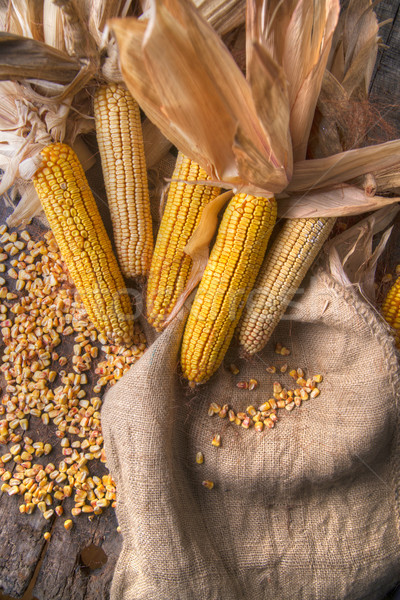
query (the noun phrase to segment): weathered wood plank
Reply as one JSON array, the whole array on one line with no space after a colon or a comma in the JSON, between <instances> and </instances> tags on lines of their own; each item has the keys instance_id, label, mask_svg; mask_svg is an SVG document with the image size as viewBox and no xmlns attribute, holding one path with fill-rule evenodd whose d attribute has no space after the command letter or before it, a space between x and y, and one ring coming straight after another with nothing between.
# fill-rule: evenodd
<instances>
[{"instance_id":1,"label":"weathered wood plank","mask_svg":"<svg viewBox=\"0 0 400 600\"><path fill-rule=\"evenodd\" d=\"M63 528L63 519L57 519L52 530L52 534L33 593L34 597L38 600L99 600L108 598L112 576L121 545L120 535L117 531L117 524L114 511L109 509L106 513L89 521L87 517L81 516L77 519L74 528L68 532ZM82 562L81 554L84 549L92 545L102 549L107 559L106 563L92 570ZM71 506L71 500L67 503Z\"/></svg>"},{"instance_id":2,"label":"weathered wood plank","mask_svg":"<svg viewBox=\"0 0 400 600\"><path fill-rule=\"evenodd\" d=\"M74 527L70 532L66 531L63 524L66 518L71 518L70 510L74 505L73 497L65 499L62 503L65 515L45 520L37 507L32 515L20 514L18 506L24 502L20 495L10 496L5 493L0 493L0 599L3 592L14 598L21 598L30 584L39 562L41 562L33 593L37 600L64 600L86 599L107 600L114 568L120 549L121 542L114 510L110 508L104 510L103 514L89 519L87 515L82 514L74 518ZM48 425L44 425L40 418L30 416L29 429L26 433L33 441L51 442L53 449L49 455L33 459L32 463L38 463L44 466L51 462L56 465L63 459L60 440L55 434L56 428L52 422ZM107 557L107 562L95 569L90 569L81 561L81 551L93 544L102 549ZM72 356L73 338L68 336L57 349L58 354L68 357ZM40 239L47 229L35 219L33 224L27 228L35 239ZM88 464L91 475L101 476L107 473L105 466L98 461L92 461ZM11 209L0 204L0 223L4 223ZM6 454L12 444L0 445L0 455ZM15 464L11 461L5 464L8 471L14 472ZM42 534L48 531L52 533L50 541L46 542ZM106 213L108 207L99 200L102 214ZM2 340L0 341L1 356L4 348ZM1 384L4 389L4 378L1 376ZM73 441L74 436L66 435ZM92 395L88 386L88 396ZM22 433L18 428L15 433ZM95 172L94 177L99 179Z\"/></svg>"},{"instance_id":3,"label":"weathered wood plank","mask_svg":"<svg viewBox=\"0 0 400 600\"><path fill-rule=\"evenodd\" d=\"M0 520L0 589L6 593L18 598L22 596L31 579L45 542L43 535L44 531L49 527L39 512L32 514L29 518L19 514L17 498L3 494L0 501L0 512L2 516Z\"/></svg>"},{"instance_id":4,"label":"weathered wood plank","mask_svg":"<svg viewBox=\"0 0 400 600\"><path fill-rule=\"evenodd\" d=\"M379 50L376 66L372 77L370 90L371 98L377 102L382 108L382 118L392 124L399 130L400 104L400 2L391 2L387 0L378 4L375 9L380 23L384 22L388 19L392 19L391 23L384 26L380 29L380 33L383 43L386 47Z\"/></svg>"}]
</instances>

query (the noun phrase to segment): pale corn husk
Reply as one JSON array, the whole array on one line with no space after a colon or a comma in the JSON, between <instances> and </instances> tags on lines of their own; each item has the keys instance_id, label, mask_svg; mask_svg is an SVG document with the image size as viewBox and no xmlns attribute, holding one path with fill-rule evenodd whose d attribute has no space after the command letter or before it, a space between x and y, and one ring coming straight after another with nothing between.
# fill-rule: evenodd
<instances>
[{"instance_id":1,"label":"pale corn husk","mask_svg":"<svg viewBox=\"0 0 400 600\"><path fill-rule=\"evenodd\" d=\"M93 70L96 70L98 60L99 60L96 43L90 31L88 31L89 7L88 3L85 1L78 2L74 0L53 0L62 11L62 17L64 25L64 34L65 44L68 55L80 57L93 62Z\"/></svg>"},{"instance_id":2,"label":"pale corn husk","mask_svg":"<svg viewBox=\"0 0 400 600\"><path fill-rule=\"evenodd\" d=\"M224 35L245 22L246 6L246 0L194 0L194 3L201 14L208 22L220 35ZM151 4L150 0L144 0L141 2L143 14L142 18L146 20L149 18L151 10Z\"/></svg>"},{"instance_id":3,"label":"pale corn husk","mask_svg":"<svg viewBox=\"0 0 400 600\"><path fill-rule=\"evenodd\" d=\"M0 0L0 31L5 31L6 29L7 18L8 0Z\"/></svg>"},{"instance_id":4,"label":"pale corn husk","mask_svg":"<svg viewBox=\"0 0 400 600\"><path fill-rule=\"evenodd\" d=\"M130 0L81 0L39 0L33 3L26 0L16 0L9 3L3 29L9 30L0 35L0 77L21 79L15 95L22 99L17 109L6 104L0 107L0 128L3 120L4 129L0 133L0 163L5 171L0 188L4 191L14 185L8 197L13 201L21 193L21 199L9 222L15 225L27 222L41 210L40 204L27 180L35 171L38 165L39 154L44 145L53 141L65 141L71 145L83 161L83 166L89 168L94 160L79 135L94 129L90 94L82 91L94 78L102 78L102 67L107 64L112 66L116 81L121 79L117 63L115 42L106 32L106 21L111 16L126 15L132 3ZM31 129L33 119L36 124L31 134L24 141L22 132ZM0 83L0 93L7 95L7 89ZM100 65L100 58L104 55L106 59ZM11 122L4 124L11 114ZM27 109L21 113L22 105ZM17 38L16 44L15 34L22 36ZM41 79L36 78L40 72Z\"/></svg>"},{"instance_id":5,"label":"pale corn husk","mask_svg":"<svg viewBox=\"0 0 400 600\"><path fill-rule=\"evenodd\" d=\"M400 139L381 144L342 152L326 158L315 159L296 162L293 177L285 192L298 192L330 186L334 186L364 174L377 171L398 165L400 168Z\"/></svg>"},{"instance_id":6,"label":"pale corn husk","mask_svg":"<svg viewBox=\"0 0 400 600\"><path fill-rule=\"evenodd\" d=\"M64 29L63 14L61 8L54 3L53 0L44 0L43 9L43 40L46 44L55 48L62 52L66 52L64 33Z\"/></svg>"},{"instance_id":7,"label":"pale corn husk","mask_svg":"<svg viewBox=\"0 0 400 600\"><path fill-rule=\"evenodd\" d=\"M122 70L126 83L149 117L178 148L202 165L213 179L225 183L227 187L263 189L267 192L279 192L286 186L292 170L292 152L289 131L291 125L296 146L300 137L307 137L339 10L339 2L327 0L316 4L311 2L273 2L269 5L248 2L247 33L247 82L237 68L232 58L215 34L189 2L176 0L167 3L151 2L148 26L133 19L111 22L119 44Z\"/></svg>"},{"instance_id":8,"label":"pale corn husk","mask_svg":"<svg viewBox=\"0 0 400 600\"><path fill-rule=\"evenodd\" d=\"M108 42L104 39L103 35L108 19L117 15L125 16L131 2L126 2L126 0L92 0L88 7L89 19L89 30L96 43L97 47L100 49Z\"/></svg>"},{"instance_id":9,"label":"pale corn husk","mask_svg":"<svg viewBox=\"0 0 400 600\"><path fill-rule=\"evenodd\" d=\"M343 185L333 189L321 190L296 195L294 194L285 198L279 198L278 207L278 218L291 218L289 219L324 217L342 217L356 215L365 212L375 211L386 206L400 202L400 197L386 197L369 194L364 190L354 186L347 185Z\"/></svg>"},{"instance_id":10,"label":"pale corn husk","mask_svg":"<svg viewBox=\"0 0 400 600\"><path fill-rule=\"evenodd\" d=\"M34 108L40 123L35 132L47 130L51 140L66 141L74 146L80 133L93 129L93 122L85 117L89 112L84 105L76 101L82 88L95 77L103 78L107 81L121 81L116 44L107 27L107 20L111 17L127 15L132 8L132 0L53 0L39 0L33 3L26 0L14 0L9 3L3 29L8 29L8 44L0 45L0 76L23 78L25 82L19 90ZM5 167L2 189L15 184L11 197L16 198L16 191L21 190L22 197L18 211L14 213L12 219L15 225L20 217L24 219L34 216L39 207L25 179L34 168L37 155L43 146L33 134L26 146L20 147L19 132L11 139L11 131L0 148L0 161ZM244 20L244 3L204 0L200 6L223 33ZM169 149L171 144L152 126L146 129L147 153L150 157L149 166L154 165ZM19 34L18 45L11 45L10 34ZM20 127L29 126L29 119L23 124L19 123ZM43 104L43 109L39 111L39 104ZM39 72L42 79L36 79ZM18 128L15 122L12 129ZM23 165L18 168L19 161ZM30 209L26 204L31 203Z\"/></svg>"},{"instance_id":11,"label":"pale corn husk","mask_svg":"<svg viewBox=\"0 0 400 600\"><path fill-rule=\"evenodd\" d=\"M247 50L248 78L255 91L245 111L244 106L249 97L243 82L241 87L233 83L241 80L234 67L229 75L230 58L208 29L207 34L214 44L208 44L212 50L192 68L199 73L197 87L192 86L193 72L181 56L196 47L205 31L204 24L194 10L184 0L169 1L167 8L154 1L149 12L150 20L148 26L133 19L111 21L120 44L121 60L127 83L149 116L179 148L207 168L214 182L219 181L240 190L275 191L278 177L276 170L285 165L286 174L290 176L290 160L282 158L288 151L287 134L288 104L290 108L290 133L295 142L295 157L300 156L299 145L307 137L320 87L323 93L333 79L345 100L358 89L366 91L376 54L378 27L371 3L364 0L352 3L333 45L329 58L330 64L339 79L322 77L323 67L327 62L338 8L335 3L318 3L312 19L309 4L295 1L270 3L269 7L248 2L248 31ZM308 161L296 164L293 178L285 190L296 192L327 185L336 186L355 176L391 166L397 159L389 156L394 148L382 145L372 152L353 150L351 156L351 169L344 166L350 155L343 153L308 167ZM260 155L254 146L246 146L245 133L241 131L240 117L236 117L234 149L221 140L232 139L232 116L239 105L251 120L261 120L270 133L260 127L258 131L265 141L264 148L269 151L268 164L260 176ZM219 108L224 92L215 82L221 80L221 71L231 90L239 89L236 100L224 101L225 111L213 111L213 105ZM172 56L157 51L157 42L160 38L171 41L180 51L172 69ZM190 29L192 39L188 41L183 30L176 34L169 27L173 16ZM205 89L210 79L200 77L203 67L212 73L214 90ZM248 179L241 182L237 179L238 162ZM162 72L172 73L169 83L162 80ZM207 105L208 113L196 109L200 104ZM371 159L375 150L379 156L375 165ZM316 40L309 45L310 31ZM304 112L305 118L291 118ZM300 108L294 108L301 96ZM186 113L180 114L182 104ZM206 94L208 102L202 102ZM258 113L254 118L255 105Z\"/></svg>"},{"instance_id":12,"label":"pale corn husk","mask_svg":"<svg viewBox=\"0 0 400 600\"><path fill-rule=\"evenodd\" d=\"M37 0L30 2L26 2L26 0L9 0L8 4L7 19L7 30L28 38L43 41L41 34L41 25L43 9L43 0Z\"/></svg>"},{"instance_id":13,"label":"pale corn husk","mask_svg":"<svg viewBox=\"0 0 400 600\"><path fill-rule=\"evenodd\" d=\"M193 0L201 14L215 30L221 35L226 34L245 22L246 6L246 0ZM170 149L172 144L150 120L146 119L143 123L143 136L145 147L146 163L149 169L159 162ZM142 4L143 14L141 18L144 20L148 19L150 12L150 2L145 0ZM110 79L109 70L110 66L106 63L103 68L103 74L105 69L107 79Z\"/></svg>"},{"instance_id":14,"label":"pale corn husk","mask_svg":"<svg viewBox=\"0 0 400 600\"><path fill-rule=\"evenodd\" d=\"M262 125L257 122L254 103L251 97L250 89L243 76L219 38L211 28L190 5L175 2L171 13L165 5L157 5L148 26L153 35L144 36L148 25L135 19L111 21L119 44L122 74L131 92L150 118L173 143L207 170L213 179L239 183L240 177L235 155L242 161L241 148L248 138L261 140L253 150L256 158L262 163L262 156L272 156L272 161L264 160L265 168L270 175L271 186L283 187L287 181L285 166L280 159L274 156L268 137ZM173 64L176 72L185 73L182 77L174 77ZM242 143L238 141L233 151L234 141L242 137ZM153 81L157 81L159 89L155 90ZM158 96L162 90L163 97Z\"/></svg>"},{"instance_id":15,"label":"pale corn husk","mask_svg":"<svg viewBox=\"0 0 400 600\"><path fill-rule=\"evenodd\" d=\"M315 129L309 148L310 156L321 157L314 161L304 161L296 163L293 178L277 208L280 214L290 218L303 218L319 216L333 217L358 214L369 211L397 202L398 198L372 197L377 193L392 191L395 186L390 187L390 183L396 183L400 169L400 148L397 141L372 146L358 150L354 148L365 142L369 126L363 112L369 106L362 104L367 98L372 69L377 53L379 39L377 35L379 27L371 3L367 0L358 0L349 3L347 9L343 12L334 36L328 66L332 71L325 71L317 106L317 117L314 124ZM358 128L349 131L349 120L354 122L360 107L360 117L357 121ZM352 187L339 185L344 181L351 183ZM351 148L347 153L342 151Z\"/></svg>"},{"instance_id":16,"label":"pale corn husk","mask_svg":"<svg viewBox=\"0 0 400 600\"><path fill-rule=\"evenodd\" d=\"M64 141L70 144L84 160L84 164L88 169L93 163L94 157L88 155L88 150L79 135L93 129L93 121L89 116L90 95L80 92L99 69L99 54L92 36L88 33L89 3L80 3L58 0L50 3L46 0L32 3L25 0L14 0L9 3L6 25L8 32L0 34L0 78L23 78L20 83L0 82L0 90L3 100L0 106L0 165L4 171L0 186L0 193L6 192L10 186L14 186L8 197L12 203L19 194L21 198L16 209L7 221L14 226L27 223L34 216L41 213L41 206L30 180L39 166L40 152L45 145L55 141ZM39 73L41 80L35 79ZM16 36L22 33L25 37Z\"/></svg>"},{"instance_id":17,"label":"pale corn husk","mask_svg":"<svg viewBox=\"0 0 400 600\"><path fill-rule=\"evenodd\" d=\"M371 170L370 174L374 181L375 187L375 191L378 193L385 193L392 192L397 194L400 193L400 167L395 164L395 165L380 169L379 171ZM364 185L364 179L361 177L355 179L353 183L357 186L360 187Z\"/></svg>"},{"instance_id":18,"label":"pale corn husk","mask_svg":"<svg viewBox=\"0 0 400 600\"><path fill-rule=\"evenodd\" d=\"M400 210L400 205L395 205L377 211L344 232L336 236L325 245L324 252L329 270L334 277L342 286L347 287L357 286L364 297L373 304L375 300L375 273L377 262L386 245L392 230L391 224ZM380 241L373 251L373 237L383 231Z\"/></svg>"}]
</instances>

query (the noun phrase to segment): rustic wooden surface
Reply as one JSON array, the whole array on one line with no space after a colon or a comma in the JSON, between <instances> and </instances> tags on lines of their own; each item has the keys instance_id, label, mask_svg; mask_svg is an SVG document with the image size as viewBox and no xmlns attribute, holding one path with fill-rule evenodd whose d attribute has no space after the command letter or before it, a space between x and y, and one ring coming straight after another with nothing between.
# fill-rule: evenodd
<instances>
[{"instance_id":1,"label":"rustic wooden surface","mask_svg":"<svg viewBox=\"0 0 400 600\"><path fill-rule=\"evenodd\" d=\"M385 0L378 4L375 9L380 23L390 20L392 21L382 26L379 32L384 46L380 49L371 83L370 94L372 99L378 103L382 110L382 118L390 122L397 131L400 131L400 13L400 3L396 1Z\"/></svg>"},{"instance_id":2,"label":"rustic wooden surface","mask_svg":"<svg viewBox=\"0 0 400 600\"><path fill-rule=\"evenodd\" d=\"M16 598L44 600L108 600L113 571L121 546L121 541L113 508L92 520L81 515L75 519L75 526L70 532L64 531L63 519L69 517L68 513L63 517L55 517L46 522L38 511L29 516L21 515L18 510L21 498L0 493L0 599ZM400 78L399 74L400 56L400 3L387 0L380 3L376 9L380 21L390 18L392 22L381 29L382 42L390 47L380 51L372 82L371 93L373 97L383 100L382 116L400 132ZM61 459L60 441L54 434L54 427L45 426L37 419L31 419L32 429L27 433L36 439L49 440L54 448L48 459L54 462ZM400 260L400 220L398 220L388 250L380 267L381 272L390 271ZM96 188L100 191L97 198L103 217L110 228L110 222L102 187L98 180L98 174L94 171L88 176L96 179ZM46 542L43 537L44 531L52 531L51 541ZM4 222L6 210L0 206L0 223ZM398 591L394 591L385 600L398 598ZM72 499L63 502L67 509L72 506ZM84 555L87 548L91 549L89 559Z\"/></svg>"},{"instance_id":3,"label":"rustic wooden surface","mask_svg":"<svg viewBox=\"0 0 400 600\"><path fill-rule=\"evenodd\" d=\"M10 497L3 493L0 498L0 589L14 598L32 598L30 591L37 600L102 600L108 598L112 575L121 545L114 509L108 508L99 516L90 517L83 515L74 518L74 528L68 532L64 529L63 523L66 518L71 518L70 511L74 504L72 497L63 501L64 514L60 517L54 516L47 522L37 509L32 515L20 514L18 508L23 499L19 496ZM38 418L30 417L30 429L26 433L35 441L46 441L52 444L53 450L47 457L43 456L35 461L44 465L50 462L57 464L62 458L60 439L55 436L55 426L51 423L47 427ZM64 342L57 349L60 355L71 356L73 340ZM45 229L34 220L33 226L27 228L35 238L40 239ZM90 465L91 472L100 476L107 472L104 466L98 461L93 461ZM0 206L0 222L3 223L10 210ZM107 222L107 218L105 204L99 200L100 209ZM51 531L51 538L47 543L43 536L46 531ZM100 562L96 559L96 552L103 554ZM7 466L11 471L15 465L7 462ZM6 447L2 446L1 454L6 453ZM88 558L85 552L86 548L90 548ZM23 595L29 586L29 594ZM91 176L98 177L98 173L94 172Z\"/></svg>"}]
</instances>

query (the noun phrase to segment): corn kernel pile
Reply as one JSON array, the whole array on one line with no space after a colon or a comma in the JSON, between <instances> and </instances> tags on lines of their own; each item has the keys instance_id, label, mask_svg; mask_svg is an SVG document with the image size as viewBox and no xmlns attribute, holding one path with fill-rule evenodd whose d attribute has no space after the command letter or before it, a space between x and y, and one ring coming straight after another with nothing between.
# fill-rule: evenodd
<instances>
[{"instance_id":1,"label":"corn kernel pile","mask_svg":"<svg viewBox=\"0 0 400 600\"><path fill-rule=\"evenodd\" d=\"M0 457L1 492L21 496L20 512L30 514L38 508L46 519L64 514L63 499L73 497L74 505L70 512L74 518L81 513L100 515L107 506L115 506L115 486L109 473L98 476L91 473L91 467L105 462L100 412L102 393L108 385L114 385L145 350L145 338L136 325L134 343L131 347L111 346L89 321L64 264L52 233L48 231L40 241L33 241L28 231L8 233L5 224L0 229L0 271L2 275L0 282L0 322L2 337L2 364L0 368L5 381L5 388L0 407L0 443L4 449ZM62 461L50 463L53 447L47 440L35 439L34 433L39 419L54 430L62 452ZM66 529L70 529L71 525L68 518Z\"/></svg>"}]
</instances>

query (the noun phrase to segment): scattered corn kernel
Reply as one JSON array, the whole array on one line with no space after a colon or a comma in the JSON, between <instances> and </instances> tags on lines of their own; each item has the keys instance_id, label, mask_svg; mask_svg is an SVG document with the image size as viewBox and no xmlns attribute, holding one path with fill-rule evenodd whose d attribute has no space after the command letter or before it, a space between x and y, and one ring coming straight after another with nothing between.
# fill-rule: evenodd
<instances>
[{"instance_id":1,"label":"scattered corn kernel","mask_svg":"<svg viewBox=\"0 0 400 600\"><path fill-rule=\"evenodd\" d=\"M212 440L212 445L216 447L220 447L221 445L221 438L220 434L215 434Z\"/></svg>"},{"instance_id":2,"label":"scattered corn kernel","mask_svg":"<svg viewBox=\"0 0 400 600\"><path fill-rule=\"evenodd\" d=\"M204 456L202 452L197 452L196 457L196 463L199 464L203 464L204 460Z\"/></svg>"},{"instance_id":3,"label":"scattered corn kernel","mask_svg":"<svg viewBox=\"0 0 400 600\"><path fill-rule=\"evenodd\" d=\"M203 482L202 480L202 485L208 489L210 490L213 489L215 483L209 480L204 480Z\"/></svg>"}]
</instances>

